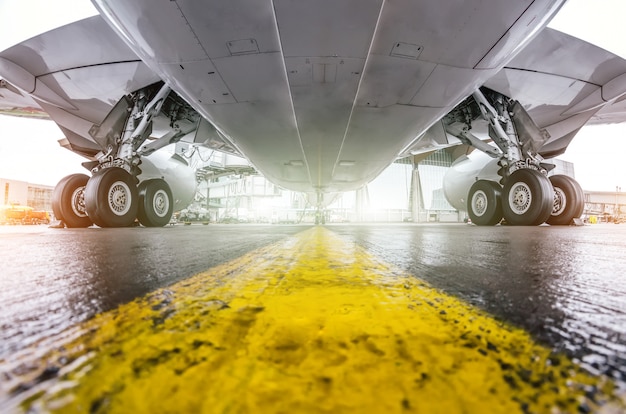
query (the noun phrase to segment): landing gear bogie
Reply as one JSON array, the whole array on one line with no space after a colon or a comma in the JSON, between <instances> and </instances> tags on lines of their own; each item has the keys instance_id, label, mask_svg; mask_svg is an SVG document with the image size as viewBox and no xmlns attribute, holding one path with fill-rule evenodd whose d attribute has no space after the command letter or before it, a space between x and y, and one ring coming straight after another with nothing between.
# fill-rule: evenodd
<instances>
[{"instance_id":1,"label":"landing gear bogie","mask_svg":"<svg viewBox=\"0 0 626 414\"><path fill-rule=\"evenodd\" d=\"M326 223L326 212L322 210L317 210L315 216L315 225L325 225Z\"/></svg>"}]
</instances>

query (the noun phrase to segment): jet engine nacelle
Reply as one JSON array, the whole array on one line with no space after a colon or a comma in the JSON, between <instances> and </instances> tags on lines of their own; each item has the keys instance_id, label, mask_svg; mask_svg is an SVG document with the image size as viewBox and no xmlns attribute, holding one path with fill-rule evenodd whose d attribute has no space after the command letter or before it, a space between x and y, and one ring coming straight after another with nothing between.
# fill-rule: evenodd
<instances>
[{"instance_id":1,"label":"jet engine nacelle","mask_svg":"<svg viewBox=\"0 0 626 414\"><path fill-rule=\"evenodd\" d=\"M443 189L446 198L451 205L458 210L467 211L467 197L471 186L479 179L484 179L498 182L501 178L497 173L499 167L497 163L498 159L493 158L486 154L480 151L474 151L468 155L458 158L452 165L446 173L443 180Z\"/></svg>"},{"instance_id":2,"label":"jet engine nacelle","mask_svg":"<svg viewBox=\"0 0 626 414\"><path fill-rule=\"evenodd\" d=\"M142 162L140 166L142 172L137 178L142 182L149 179L161 178L168 184L172 192L172 196L174 201L174 211L178 211L189 206L195 195L197 184L194 170L188 164L184 158L177 154L170 154L165 151L156 151L150 155L142 157Z\"/></svg>"}]
</instances>

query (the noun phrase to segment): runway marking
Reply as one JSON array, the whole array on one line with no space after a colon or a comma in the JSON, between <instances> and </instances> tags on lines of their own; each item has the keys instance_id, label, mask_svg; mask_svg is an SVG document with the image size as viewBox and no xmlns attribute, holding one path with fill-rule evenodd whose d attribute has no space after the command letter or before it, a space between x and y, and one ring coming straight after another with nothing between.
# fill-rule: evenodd
<instances>
[{"instance_id":1,"label":"runway marking","mask_svg":"<svg viewBox=\"0 0 626 414\"><path fill-rule=\"evenodd\" d=\"M12 389L0 407L35 411L137 413L179 412L236 413L258 412L313 413L402 412L447 413L582 412L603 409L622 410L626 407L609 380L588 375L568 359L536 344L526 332L496 320L474 308L381 261L327 229L318 226L119 307L78 326L54 342L45 356L29 362L31 371L4 373Z\"/></svg>"}]
</instances>

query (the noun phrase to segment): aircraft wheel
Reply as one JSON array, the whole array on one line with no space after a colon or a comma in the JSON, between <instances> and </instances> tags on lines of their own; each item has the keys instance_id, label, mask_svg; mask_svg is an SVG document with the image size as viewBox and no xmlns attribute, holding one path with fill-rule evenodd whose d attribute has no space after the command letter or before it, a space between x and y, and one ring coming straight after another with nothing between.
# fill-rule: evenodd
<instances>
[{"instance_id":1,"label":"aircraft wheel","mask_svg":"<svg viewBox=\"0 0 626 414\"><path fill-rule=\"evenodd\" d=\"M498 224L503 217L501 195L501 188L499 184L495 182L486 180L478 180L471 187L468 194L468 214L472 222L477 225L490 226Z\"/></svg>"},{"instance_id":2,"label":"aircraft wheel","mask_svg":"<svg viewBox=\"0 0 626 414\"><path fill-rule=\"evenodd\" d=\"M512 173L507 179L502 192L503 214L507 223L511 225L538 225L544 223L550 216L553 209L554 199L554 192L550 180L542 174L535 170L527 169L521 169Z\"/></svg>"},{"instance_id":3,"label":"aircraft wheel","mask_svg":"<svg viewBox=\"0 0 626 414\"><path fill-rule=\"evenodd\" d=\"M162 227L169 223L173 212L173 201L172 193L168 184L163 179L153 179L145 181L140 184L138 189L139 199L139 210L138 217L141 224L147 227Z\"/></svg>"},{"instance_id":4,"label":"aircraft wheel","mask_svg":"<svg viewBox=\"0 0 626 414\"><path fill-rule=\"evenodd\" d=\"M551 225L569 225L574 218L579 218L582 214L584 210L584 194L582 188L575 180L568 176L564 175L556 175L549 177L554 189L554 200L553 209L547 223Z\"/></svg>"},{"instance_id":5,"label":"aircraft wheel","mask_svg":"<svg viewBox=\"0 0 626 414\"><path fill-rule=\"evenodd\" d=\"M55 217L64 222L67 227L78 228L88 227L93 224L86 211L84 195L85 193L85 187L89 179L88 175L82 174L72 174L61 179L53 191L52 196L52 207Z\"/></svg>"},{"instance_id":6,"label":"aircraft wheel","mask_svg":"<svg viewBox=\"0 0 626 414\"><path fill-rule=\"evenodd\" d=\"M124 169L117 167L112 167L97 172L87 183L85 190L86 211L95 224L101 227L126 227L132 225L137 217L138 203L138 193L134 177Z\"/></svg>"}]
</instances>

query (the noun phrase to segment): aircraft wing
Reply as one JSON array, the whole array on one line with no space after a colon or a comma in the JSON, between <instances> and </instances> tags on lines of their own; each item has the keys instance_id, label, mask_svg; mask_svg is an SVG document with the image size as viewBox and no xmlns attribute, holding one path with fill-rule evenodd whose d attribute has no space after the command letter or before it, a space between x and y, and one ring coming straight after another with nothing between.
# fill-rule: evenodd
<instances>
[{"instance_id":1,"label":"aircraft wing","mask_svg":"<svg viewBox=\"0 0 626 414\"><path fill-rule=\"evenodd\" d=\"M526 48L493 77L486 82L484 86L519 101L537 126L547 131L551 135L539 151L546 159L562 154L582 126L596 124L617 123L626 122L626 60L592 44L550 28L545 28ZM445 131L441 124L443 120L434 125L417 141L399 156L418 155L422 157L440 149L464 145L459 139ZM476 133L485 141L491 140L483 124L475 127L484 129ZM455 150L458 155L464 152Z\"/></svg>"},{"instance_id":2,"label":"aircraft wing","mask_svg":"<svg viewBox=\"0 0 626 414\"><path fill-rule=\"evenodd\" d=\"M48 115L31 96L23 93L5 80L0 78L0 114L41 119L49 119Z\"/></svg>"},{"instance_id":3,"label":"aircraft wing","mask_svg":"<svg viewBox=\"0 0 626 414\"><path fill-rule=\"evenodd\" d=\"M614 123L626 121L626 104L623 100L626 95L626 60L592 44L550 28L546 28L504 68L483 85L520 102L538 127L546 130L551 135L539 151L545 158L553 157L563 153L580 128L587 124Z\"/></svg>"},{"instance_id":4,"label":"aircraft wing","mask_svg":"<svg viewBox=\"0 0 626 414\"><path fill-rule=\"evenodd\" d=\"M96 15L57 28L34 37L0 52L0 73L5 79L0 78L0 114L15 116L52 119L61 129L66 138L59 141L61 145L88 158L105 149L105 145L90 134L91 129L100 125L122 97L150 85L161 82L160 78L141 61L137 56L103 20L101 16ZM230 153L240 155L236 149L211 129L210 139L201 140L202 145ZM192 124L187 128L192 132L182 139L193 144L198 128L209 128L195 112L187 119L178 122ZM154 119L151 138L155 140L170 130L170 120L163 116L159 116Z\"/></svg>"},{"instance_id":5,"label":"aircraft wing","mask_svg":"<svg viewBox=\"0 0 626 414\"><path fill-rule=\"evenodd\" d=\"M597 112L594 114L588 122L587 125L593 125L606 124L621 123L626 121L626 100L624 97L620 97L613 102L605 105Z\"/></svg>"},{"instance_id":6,"label":"aircraft wing","mask_svg":"<svg viewBox=\"0 0 626 414\"><path fill-rule=\"evenodd\" d=\"M104 22L100 16L94 16L46 32L0 52L0 73L4 78L5 88L0 89L0 108L4 114L41 117L44 113L57 123L67 139L67 146L75 152L90 158L102 149L89 135L89 128L101 122L122 95L159 80Z\"/></svg>"}]
</instances>

